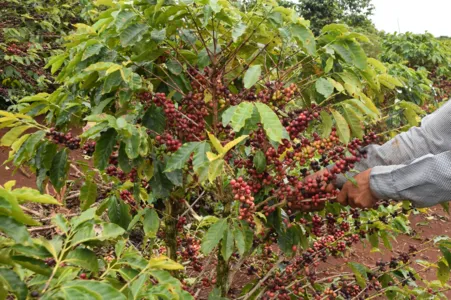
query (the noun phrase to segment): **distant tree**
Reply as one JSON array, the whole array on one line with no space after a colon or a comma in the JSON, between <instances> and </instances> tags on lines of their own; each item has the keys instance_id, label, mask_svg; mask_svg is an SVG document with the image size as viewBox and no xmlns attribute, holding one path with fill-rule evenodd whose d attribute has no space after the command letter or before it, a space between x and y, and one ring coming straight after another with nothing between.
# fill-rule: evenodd
<instances>
[{"instance_id":1,"label":"distant tree","mask_svg":"<svg viewBox=\"0 0 451 300\"><path fill-rule=\"evenodd\" d=\"M322 27L329 24L339 22L345 23L353 27L372 27L372 24L369 18L373 13L375 8L371 0L300 0L298 3L291 0L279 0L280 4L286 7L291 7L300 13L303 17L311 22L311 27L314 32L318 34Z\"/></svg>"}]
</instances>

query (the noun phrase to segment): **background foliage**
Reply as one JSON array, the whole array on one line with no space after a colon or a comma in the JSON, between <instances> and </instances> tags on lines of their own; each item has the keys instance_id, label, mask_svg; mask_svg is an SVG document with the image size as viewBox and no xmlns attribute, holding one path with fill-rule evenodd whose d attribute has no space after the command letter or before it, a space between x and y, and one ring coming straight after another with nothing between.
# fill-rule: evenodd
<instances>
[{"instance_id":1,"label":"background foliage","mask_svg":"<svg viewBox=\"0 0 451 300\"><path fill-rule=\"evenodd\" d=\"M80 19L45 63L53 77L52 84L37 94L31 82L28 94L8 111L0 111L0 126L9 130L1 139L1 145L10 147L9 160L16 168L29 167L35 174L38 191L26 188L15 189L12 181L0 188L0 230L7 236L0 241L0 288L21 300L33 295L48 299L77 299L81 294L103 299L190 299L212 284L211 300L227 296L234 277L248 259L256 262L260 277L245 288L239 298L288 299L292 297L340 299L363 296L408 299L432 294L444 298L450 267L448 238L439 238L370 268L350 261L349 270L328 280L319 277L318 264L332 257L342 257L355 243L366 242L373 248L391 248L391 240L399 234L409 234L408 214L413 210L407 203L381 202L377 208L363 211L345 208L333 202L337 191L326 191L325 186L339 174L351 176L354 162L365 157L365 144L382 142L389 136L417 125L425 112L420 106L437 106L428 72L447 69L446 47L428 35L423 42L442 54L428 61L419 50L399 52L398 43L411 45L410 36L367 36L341 24L333 24L336 17L353 25L370 14L373 6L367 1L330 2L326 7L312 9L313 30L294 10L270 1L257 1L245 4L226 1L95 1L82 3L83 24ZM20 205L31 202L55 207L74 195L81 201L76 216L55 215L52 220L58 235L31 237L27 230L42 224L24 212ZM426 267L437 269L437 281L428 281L412 270L412 256L434 246L444 255L435 262L424 262ZM308 176L332 164L336 165L315 179ZM58 22L63 36L70 23ZM382 47L375 46L368 56L365 51L382 40ZM86 160L78 160L74 154L82 151ZM80 174L75 179L69 175L71 169ZM44 35L40 26L31 33ZM46 56L37 56L41 67ZM421 287L414 284L416 279L422 279ZM81 135L72 133L83 127ZM54 197L47 194L53 187ZM309 212L313 206L320 212ZM315 4L306 0L302 5Z\"/></svg>"}]
</instances>

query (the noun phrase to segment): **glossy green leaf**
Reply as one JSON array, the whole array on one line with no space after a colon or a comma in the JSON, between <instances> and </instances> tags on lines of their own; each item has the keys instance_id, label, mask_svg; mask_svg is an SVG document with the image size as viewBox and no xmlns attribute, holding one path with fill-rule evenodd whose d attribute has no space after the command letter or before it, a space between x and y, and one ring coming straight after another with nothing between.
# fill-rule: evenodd
<instances>
[{"instance_id":1,"label":"glossy green leaf","mask_svg":"<svg viewBox=\"0 0 451 300\"><path fill-rule=\"evenodd\" d=\"M332 129L333 125L333 121L331 116L325 111L321 111L320 116L321 114L321 121L322 127L321 134L323 138L327 138L330 136Z\"/></svg>"},{"instance_id":2,"label":"glossy green leaf","mask_svg":"<svg viewBox=\"0 0 451 300\"><path fill-rule=\"evenodd\" d=\"M323 78L319 78L316 82L315 85L317 92L324 96L326 99L333 94L334 88L334 87L327 79Z\"/></svg>"},{"instance_id":3,"label":"glossy green leaf","mask_svg":"<svg viewBox=\"0 0 451 300\"><path fill-rule=\"evenodd\" d=\"M170 172L178 169L182 169L186 163L187 163L190 158L192 153L196 150L199 145L199 142L189 142L191 143L186 143L181 146L175 153L170 156L168 163L167 161L165 172Z\"/></svg>"},{"instance_id":4,"label":"glossy green leaf","mask_svg":"<svg viewBox=\"0 0 451 300\"><path fill-rule=\"evenodd\" d=\"M65 185L68 172L69 168L68 156L67 149L63 149L55 155L53 159L51 168L49 171L49 177L52 184L58 192Z\"/></svg>"},{"instance_id":5,"label":"glossy green leaf","mask_svg":"<svg viewBox=\"0 0 451 300\"><path fill-rule=\"evenodd\" d=\"M234 246L234 235L232 230L229 226L224 232L224 235L222 241L221 254L225 261L228 261L232 254L233 254Z\"/></svg>"},{"instance_id":6,"label":"glossy green leaf","mask_svg":"<svg viewBox=\"0 0 451 300\"><path fill-rule=\"evenodd\" d=\"M255 85L258 81L261 75L262 71L261 65L253 65L252 67L251 65L245 73L243 79L244 86L247 90L248 89Z\"/></svg>"},{"instance_id":7,"label":"glossy green leaf","mask_svg":"<svg viewBox=\"0 0 451 300\"><path fill-rule=\"evenodd\" d=\"M117 133L115 129L111 128L104 132L101 136L99 140L97 141L94 154L94 164L97 169L101 170L105 169L108 163L110 155L113 151L114 146L116 145L116 141Z\"/></svg>"},{"instance_id":8,"label":"glossy green leaf","mask_svg":"<svg viewBox=\"0 0 451 300\"><path fill-rule=\"evenodd\" d=\"M345 119L338 111L332 110L332 114L335 120L338 135L342 143L346 144L350 141L351 133L348 124Z\"/></svg>"},{"instance_id":9,"label":"glossy green leaf","mask_svg":"<svg viewBox=\"0 0 451 300\"><path fill-rule=\"evenodd\" d=\"M364 134L364 132L361 119L359 117L356 111L354 111L352 107L346 104L342 105L344 113L344 116L348 124L351 129L352 136L362 139Z\"/></svg>"},{"instance_id":10,"label":"glossy green leaf","mask_svg":"<svg viewBox=\"0 0 451 300\"><path fill-rule=\"evenodd\" d=\"M108 216L111 222L120 226L125 229L127 229L129 224L131 221L132 217L130 211L130 207L121 199L114 196L111 196L109 201L108 210Z\"/></svg>"},{"instance_id":11,"label":"glossy green leaf","mask_svg":"<svg viewBox=\"0 0 451 300\"><path fill-rule=\"evenodd\" d=\"M260 150L258 150L255 154L253 160L253 164L257 172L257 173L261 173L265 171L266 167L266 157L264 153Z\"/></svg>"},{"instance_id":12,"label":"glossy green leaf","mask_svg":"<svg viewBox=\"0 0 451 300\"><path fill-rule=\"evenodd\" d=\"M227 220L225 219L220 219L214 224L209 228L202 240L201 249L202 253L206 255L208 255L219 243L223 237L225 232L227 228Z\"/></svg>"},{"instance_id":13,"label":"glossy green leaf","mask_svg":"<svg viewBox=\"0 0 451 300\"><path fill-rule=\"evenodd\" d=\"M268 137L273 141L279 143L281 142L282 137L284 129L278 117L275 113L270 107L265 104L256 102L255 105L257 108L260 115L261 122L263 126Z\"/></svg>"},{"instance_id":14,"label":"glossy green leaf","mask_svg":"<svg viewBox=\"0 0 451 300\"><path fill-rule=\"evenodd\" d=\"M83 211L88 209L95 202L97 198L97 185L93 179L91 178L87 178L80 189L80 207Z\"/></svg>"},{"instance_id":15,"label":"glossy green leaf","mask_svg":"<svg viewBox=\"0 0 451 300\"><path fill-rule=\"evenodd\" d=\"M245 125L246 121L247 120L252 117L254 106L252 103L248 102L242 102L235 108L232 115L230 120L230 124L235 132L239 132ZM224 123L224 118L223 121Z\"/></svg>"},{"instance_id":16,"label":"glossy green leaf","mask_svg":"<svg viewBox=\"0 0 451 300\"><path fill-rule=\"evenodd\" d=\"M364 288L366 285L366 281L368 281L367 270L368 269L364 266L358 263L353 262L349 262L348 265L351 269L355 276L356 280L360 287Z\"/></svg>"},{"instance_id":17,"label":"glossy green leaf","mask_svg":"<svg viewBox=\"0 0 451 300\"><path fill-rule=\"evenodd\" d=\"M94 252L88 249L84 248L77 248L77 249L70 251L64 261L67 263L74 265L93 272L96 273L99 271L99 267L96 255Z\"/></svg>"},{"instance_id":18,"label":"glossy green leaf","mask_svg":"<svg viewBox=\"0 0 451 300\"><path fill-rule=\"evenodd\" d=\"M0 286L2 281L6 283L9 291L10 291L16 296L18 300L25 300L27 299L28 291L27 285L22 281L17 273L12 270L1 268L0 269L0 282Z\"/></svg>"},{"instance_id":19,"label":"glossy green leaf","mask_svg":"<svg viewBox=\"0 0 451 300\"><path fill-rule=\"evenodd\" d=\"M1 215L0 216L0 230L5 234L12 238L16 243L31 243L31 239L29 234L25 226L12 218L7 216Z\"/></svg>"},{"instance_id":20,"label":"glossy green leaf","mask_svg":"<svg viewBox=\"0 0 451 300\"><path fill-rule=\"evenodd\" d=\"M144 233L145 231L146 236L153 238L156 237L160 224L160 219L158 215L154 209L150 209L148 210L147 210L144 216L143 223Z\"/></svg>"}]
</instances>

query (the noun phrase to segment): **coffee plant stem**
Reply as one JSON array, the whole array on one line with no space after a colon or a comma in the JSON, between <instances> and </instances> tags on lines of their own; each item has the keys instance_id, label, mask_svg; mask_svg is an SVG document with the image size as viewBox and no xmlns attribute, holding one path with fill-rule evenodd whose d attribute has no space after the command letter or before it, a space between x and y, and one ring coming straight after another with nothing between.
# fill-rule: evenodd
<instances>
[{"instance_id":1,"label":"coffee plant stem","mask_svg":"<svg viewBox=\"0 0 451 300\"><path fill-rule=\"evenodd\" d=\"M237 299L243 300L246 300L250 298L271 275L279 268L279 264L285 260L285 256L281 256L275 264L274 262L274 265L267 273L253 288L253 289L243 296Z\"/></svg>"}]
</instances>

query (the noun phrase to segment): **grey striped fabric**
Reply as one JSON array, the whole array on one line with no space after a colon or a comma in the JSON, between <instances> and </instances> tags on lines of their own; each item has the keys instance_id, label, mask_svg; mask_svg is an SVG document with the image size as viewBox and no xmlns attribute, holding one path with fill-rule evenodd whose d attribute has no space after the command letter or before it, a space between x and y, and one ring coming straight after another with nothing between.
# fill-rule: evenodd
<instances>
[{"instance_id":1,"label":"grey striped fabric","mask_svg":"<svg viewBox=\"0 0 451 300\"><path fill-rule=\"evenodd\" d=\"M357 164L355 168L358 172L372 168L370 180L370 186L375 195L381 199L410 200L416 207L428 207L442 202L451 201L451 101L448 101L437 111L423 119L421 127L415 127L406 132L400 134L382 146L376 145L371 145L366 148L368 152L368 158ZM345 176L339 176L336 183L340 188L346 181ZM347 175L354 176L355 172Z\"/></svg>"}]
</instances>

